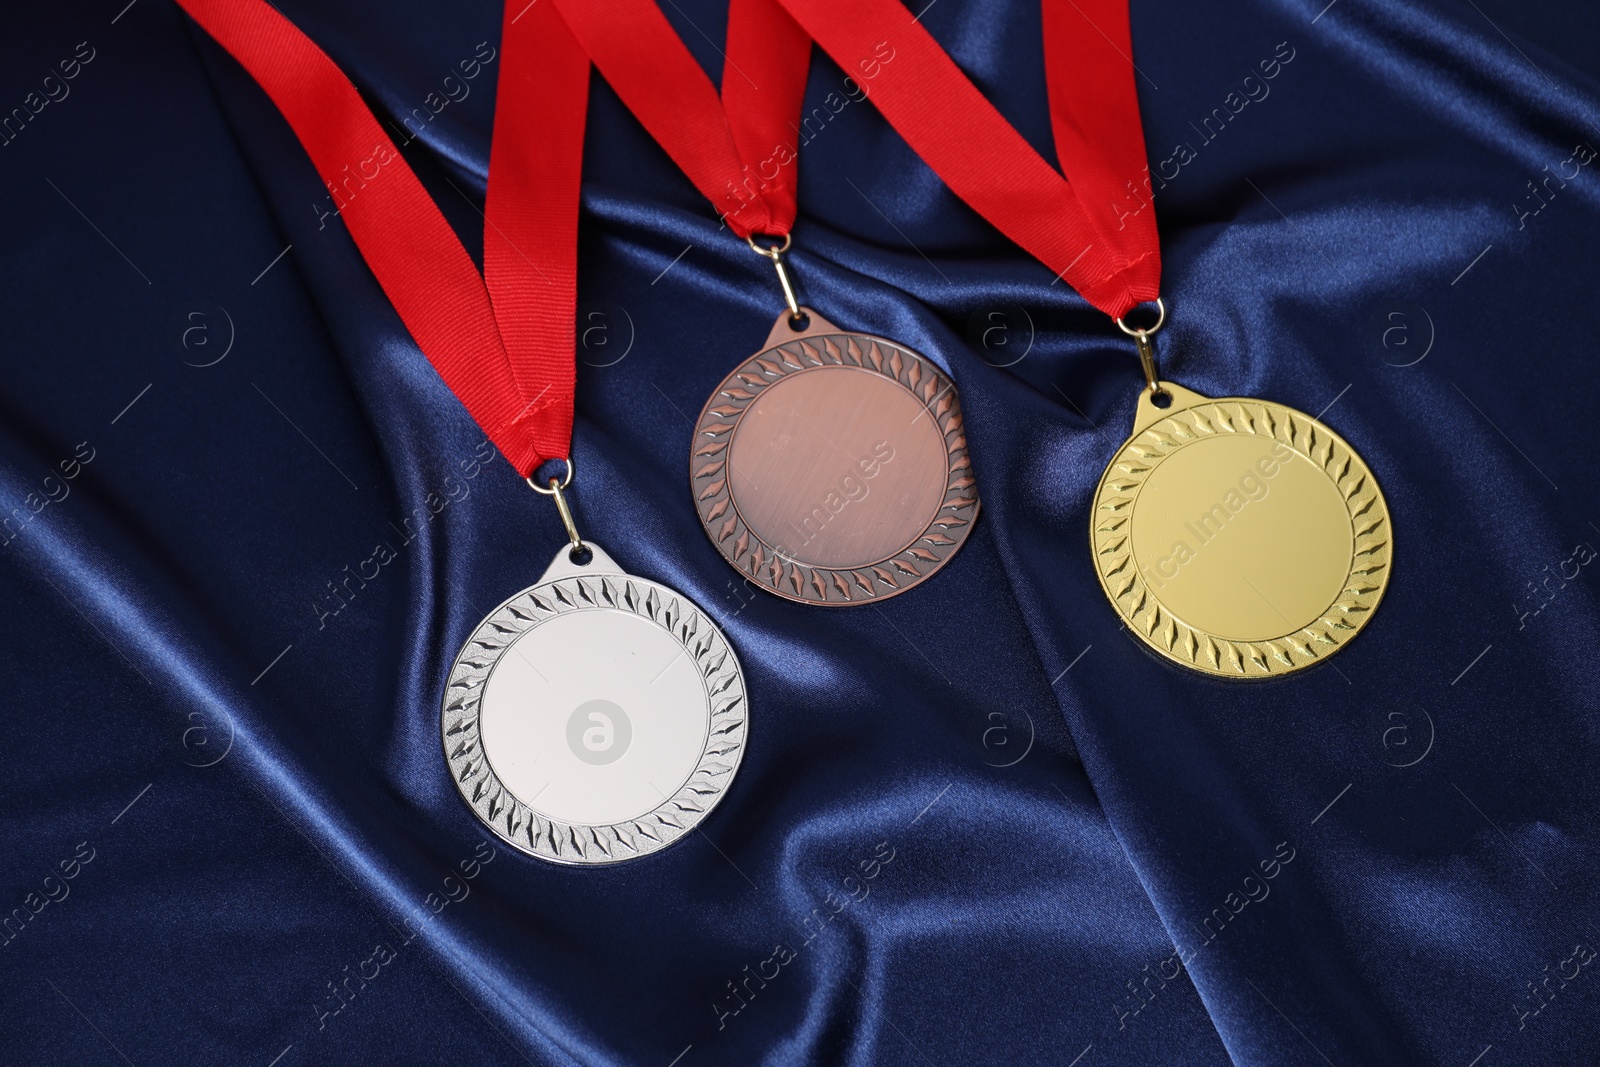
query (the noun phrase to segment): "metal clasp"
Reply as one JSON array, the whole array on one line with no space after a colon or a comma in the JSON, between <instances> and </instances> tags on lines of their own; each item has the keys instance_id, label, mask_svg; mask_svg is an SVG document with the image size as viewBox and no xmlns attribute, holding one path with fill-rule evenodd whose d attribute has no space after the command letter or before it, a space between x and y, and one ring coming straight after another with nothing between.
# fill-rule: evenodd
<instances>
[{"instance_id":1,"label":"metal clasp","mask_svg":"<svg viewBox=\"0 0 1600 1067\"><path fill-rule=\"evenodd\" d=\"M541 494L553 497L570 542L570 552L577 553L584 551L587 547L578 533L573 516L563 492L572 482L575 471L574 461L570 458L565 458L567 469L564 479L549 478L547 488L539 486L530 475L526 480L529 486Z\"/></svg>"},{"instance_id":2,"label":"metal clasp","mask_svg":"<svg viewBox=\"0 0 1600 1067\"><path fill-rule=\"evenodd\" d=\"M1157 321L1149 328L1136 328L1128 326L1122 317L1114 318L1116 325L1126 334L1134 338L1148 389L1154 394L1160 394L1162 390L1158 376L1154 350L1151 339L1164 325L1166 317L1166 310L1162 300L1158 297L1154 302L1158 312Z\"/></svg>"},{"instance_id":3,"label":"metal clasp","mask_svg":"<svg viewBox=\"0 0 1600 1067\"><path fill-rule=\"evenodd\" d=\"M753 251L771 260L776 270L789 311L791 324L798 327L804 316L800 308L782 257L791 246L791 234L784 234L781 243L764 246L756 242L756 235L747 236L747 243Z\"/></svg>"}]
</instances>

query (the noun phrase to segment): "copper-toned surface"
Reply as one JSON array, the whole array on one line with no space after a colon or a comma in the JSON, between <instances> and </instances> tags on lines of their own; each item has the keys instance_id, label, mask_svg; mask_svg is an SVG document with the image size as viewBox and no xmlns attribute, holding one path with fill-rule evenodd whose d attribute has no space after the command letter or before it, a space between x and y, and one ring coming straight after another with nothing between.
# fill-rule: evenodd
<instances>
[{"instance_id":1,"label":"copper-toned surface","mask_svg":"<svg viewBox=\"0 0 1600 1067\"><path fill-rule=\"evenodd\" d=\"M979 509L954 384L934 365L908 349L874 336L845 332L810 312L806 330L795 331L781 315L765 348L721 383L699 418L691 460L692 483L702 523L722 554L755 584L792 600L833 607L880 599L905 590L935 572L963 542Z\"/></svg>"},{"instance_id":2,"label":"copper-toned surface","mask_svg":"<svg viewBox=\"0 0 1600 1067\"><path fill-rule=\"evenodd\" d=\"M835 569L865 567L897 554L924 532L942 505L946 480L946 451L941 434L919 399L878 372L836 364L792 374L770 385L746 408L731 438L728 473L736 506L753 534L782 554L804 564Z\"/></svg>"}]
</instances>

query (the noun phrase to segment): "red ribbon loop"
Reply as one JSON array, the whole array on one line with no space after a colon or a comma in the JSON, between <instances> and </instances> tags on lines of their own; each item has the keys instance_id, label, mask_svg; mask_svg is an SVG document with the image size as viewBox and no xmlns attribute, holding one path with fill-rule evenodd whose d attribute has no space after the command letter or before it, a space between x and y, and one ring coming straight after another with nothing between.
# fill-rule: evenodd
<instances>
[{"instance_id":1,"label":"red ribbon loop","mask_svg":"<svg viewBox=\"0 0 1600 1067\"><path fill-rule=\"evenodd\" d=\"M520 17L507 15L486 213L485 276L480 276L468 253L356 90L328 56L265 0L178 0L181 6L247 70L280 109L330 190L344 189L355 172L361 195L346 198L340 213L362 255L418 346L485 433L524 477L546 460L568 456L573 418L577 213L589 63L551 4L533 5ZM551 110L537 142L514 121L518 111ZM376 164L375 177L365 177L363 164Z\"/></svg>"},{"instance_id":2,"label":"red ribbon loop","mask_svg":"<svg viewBox=\"0 0 1600 1067\"><path fill-rule=\"evenodd\" d=\"M796 215L797 153L793 134L801 110L810 55L810 40L775 0L731 0L720 95L653 0L555 0L569 28L624 103L740 238L754 234L787 235Z\"/></svg>"},{"instance_id":3,"label":"red ribbon loop","mask_svg":"<svg viewBox=\"0 0 1600 1067\"><path fill-rule=\"evenodd\" d=\"M1153 211L1145 211L1147 175L1126 0L1042 0L1046 70L1057 156L1067 177L1053 169L990 104L900 0L780 0L801 27L846 71L890 48L898 60L880 64L869 95L885 118L960 198L1079 291L1092 304L1114 318L1159 295L1160 259Z\"/></svg>"},{"instance_id":4,"label":"red ribbon loop","mask_svg":"<svg viewBox=\"0 0 1600 1067\"><path fill-rule=\"evenodd\" d=\"M246 68L284 114L330 191L359 174L361 196L347 197L340 213L363 256L421 350L488 436L524 477L546 460L568 456L573 422L577 217L590 60L739 236L789 234L796 213L797 149L794 143L813 38L847 70L892 48L902 61L877 64L870 95L886 118L959 196L1114 318L1159 295L1160 262L1134 80L1126 0L1043 0L1047 80L1057 154L1071 183L1044 161L978 91L899 0L731 0L725 64L720 95L652 0L557 0L506 10L487 203L483 276L350 81L320 49L264 0L179 0L180 5Z\"/></svg>"}]
</instances>

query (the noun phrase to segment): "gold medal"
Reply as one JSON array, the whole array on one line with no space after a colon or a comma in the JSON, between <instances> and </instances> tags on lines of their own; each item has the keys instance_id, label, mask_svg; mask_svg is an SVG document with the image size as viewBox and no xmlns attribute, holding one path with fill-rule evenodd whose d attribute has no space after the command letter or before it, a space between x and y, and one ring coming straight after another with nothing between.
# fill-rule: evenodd
<instances>
[{"instance_id":1,"label":"gold medal","mask_svg":"<svg viewBox=\"0 0 1600 1067\"><path fill-rule=\"evenodd\" d=\"M1387 504L1370 469L1348 443L1314 418L1280 404L1251 398L1211 399L1156 378L1148 331L1123 328L1137 339L1147 375L1130 436L1108 466L1095 493L1090 536L1100 584L1132 632L1161 655L1191 669L1235 679L1279 676L1313 665L1345 646L1370 619L1385 592L1392 564L1393 538Z\"/></svg>"}]
</instances>

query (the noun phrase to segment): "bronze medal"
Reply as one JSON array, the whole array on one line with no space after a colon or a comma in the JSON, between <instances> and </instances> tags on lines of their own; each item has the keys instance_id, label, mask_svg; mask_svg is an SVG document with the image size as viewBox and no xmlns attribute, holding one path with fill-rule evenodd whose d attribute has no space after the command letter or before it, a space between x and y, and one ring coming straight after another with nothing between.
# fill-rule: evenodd
<instances>
[{"instance_id":1,"label":"bronze medal","mask_svg":"<svg viewBox=\"0 0 1600 1067\"><path fill-rule=\"evenodd\" d=\"M964 542L980 509L955 385L936 365L912 350L882 338L840 329L808 309L781 313L764 347L726 377L709 399L697 423L691 453L691 480L697 511L706 532L723 556L756 586L788 599L818 606L845 606L882 600L916 586L943 566Z\"/></svg>"}]
</instances>

